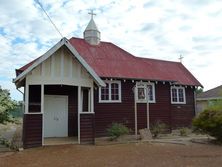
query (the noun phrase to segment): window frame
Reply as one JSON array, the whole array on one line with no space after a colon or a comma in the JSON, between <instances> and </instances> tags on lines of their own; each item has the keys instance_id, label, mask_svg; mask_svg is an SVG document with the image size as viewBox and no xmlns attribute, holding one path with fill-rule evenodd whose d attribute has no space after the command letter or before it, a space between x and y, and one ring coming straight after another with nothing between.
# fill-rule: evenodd
<instances>
[{"instance_id":1,"label":"window frame","mask_svg":"<svg viewBox=\"0 0 222 167\"><path fill-rule=\"evenodd\" d=\"M186 104L186 92L184 87L180 86L171 86L170 92L171 96L171 104ZM179 89L182 89L183 91L183 97L184 101L182 102L179 101ZM173 94L172 89L176 89L177 97L176 96L177 100L176 102L174 101L173 100Z\"/></svg>"},{"instance_id":2,"label":"window frame","mask_svg":"<svg viewBox=\"0 0 222 167\"><path fill-rule=\"evenodd\" d=\"M155 83L151 82L147 83L149 82L138 82L135 84L141 85L139 84L145 85L147 89L145 89L145 93L147 93L148 88L148 84L150 86L152 86L153 98L152 102L150 99L149 102L150 103L156 103L155 88ZM141 100L138 99L138 97L136 97L136 102L139 103L147 103L147 99ZM141 86L138 86L137 88L141 88ZM138 89L136 90L138 93ZM148 97L149 99L149 96Z\"/></svg>"},{"instance_id":3,"label":"window frame","mask_svg":"<svg viewBox=\"0 0 222 167\"><path fill-rule=\"evenodd\" d=\"M115 80L113 81L104 81L107 85L108 83L109 88L108 89L108 93L109 97L108 100L102 100L101 97L101 87L99 87L99 103L121 103L122 101L122 97L121 99L122 94L121 89L121 81ZM119 100L112 100L112 96L111 92L112 94L111 85L113 83L119 84L118 85L118 90Z\"/></svg>"}]
</instances>

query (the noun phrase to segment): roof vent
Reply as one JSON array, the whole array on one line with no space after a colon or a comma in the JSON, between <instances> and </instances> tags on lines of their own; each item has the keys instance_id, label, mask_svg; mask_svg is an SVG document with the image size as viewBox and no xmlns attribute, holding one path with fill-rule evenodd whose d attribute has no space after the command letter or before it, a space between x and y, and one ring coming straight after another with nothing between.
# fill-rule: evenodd
<instances>
[{"instance_id":1,"label":"roof vent","mask_svg":"<svg viewBox=\"0 0 222 167\"><path fill-rule=\"evenodd\" d=\"M92 10L89 14L91 14L91 19L86 28L84 32L84 36L85 42L86 40L89 44L94 45L98 45L100 42L100 33L93 19L93 15L95 15Z\"/></svg>"}]
</instances>

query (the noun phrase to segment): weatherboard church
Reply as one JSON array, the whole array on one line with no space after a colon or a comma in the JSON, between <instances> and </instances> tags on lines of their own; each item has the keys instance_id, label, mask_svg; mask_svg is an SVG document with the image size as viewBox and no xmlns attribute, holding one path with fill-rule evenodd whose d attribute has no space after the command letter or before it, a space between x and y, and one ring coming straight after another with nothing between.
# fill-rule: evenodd
<instances>
[{"instance_id":1,"label":"weatherboard church","mask_svg":"<svg viewBox=\"0 0 222 167\"><path fill-rule=\"evenodd\" d=\"M189 126L195 114L195 87L202 86L198 80L179 62L175 62L145 58L136 57L112 43L101 41L101 35L94 21L93 16L85 29L83 39L74 37L70 39L63 38L43 55L22 67L16 70L16 77L13 81L17 88L24 87L24 100L25 108L23 122L23 144L24 148L36 147L46 145L49 138L56 138L65 137L70 138L81 144L89 143L94 144L95 138L108 135L106 130L113 122L122 123L137 133L137 130L142 129L157 121L161 121L168 125L170 129L183 126Z\"/></svg>"}]
</instances>

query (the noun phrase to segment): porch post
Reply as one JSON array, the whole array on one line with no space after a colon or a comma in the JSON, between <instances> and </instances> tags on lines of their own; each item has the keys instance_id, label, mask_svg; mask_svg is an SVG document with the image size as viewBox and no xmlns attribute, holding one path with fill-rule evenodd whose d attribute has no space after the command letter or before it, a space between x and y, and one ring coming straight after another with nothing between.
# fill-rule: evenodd
<instances>
[{"instance_id":1,"label":"porch post","mask_svg":"<svg viewBox=\"0 0 222 167\"><path fill-rule=\"evenodd\" d=\"M90 108L90 112L94 113L94 90L92 86L90 89L90 94L91 96L90 101L91 101L90 105L91 107Z\"/></svg>"},{"instance_id":2,"label":"porch post","mask_svg":"<svg viewBox=\"0 0 222 167\"><path fill-rule=\"evenodd\" d=\"M91 97L90 93L91 91L89 87L88 92L88 112L91 112Z\"/></svg>"},{"instance_id":3,"label":"porch post","mask_svg":"<svg viewBox=\"0 0 222 167\"><path fill-rule=\"evenodd\" d=\"M78 86L78 142L80 145L80 119L81 105L81 86Z\"/></svg>"},{"instance_id":4,"label":"porch post","mask_svg":"<svg viewBox=\"0 0 222 167\"><path fill-rule=\"evenodd\" d=\"M28 85L26 80L25 89L25 114L29 113L28 112L28 108L29 104L28 105L29 101L29 85Z\"/></svg>"}]
</instances>

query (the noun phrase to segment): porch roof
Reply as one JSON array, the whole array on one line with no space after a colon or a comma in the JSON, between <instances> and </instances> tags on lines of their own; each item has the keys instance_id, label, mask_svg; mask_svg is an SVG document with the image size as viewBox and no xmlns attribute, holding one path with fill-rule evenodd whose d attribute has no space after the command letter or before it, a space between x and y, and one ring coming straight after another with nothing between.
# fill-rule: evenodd
<instances>
[{"instance_id":1,"label":"porch roof","mask_svg":"<svg viewBox=\"0 0 222 167\"><path fill-rule=\"evenodd\" d=\"M72 54L87 71L92 77L97 85L100 86L105 86L105 84L103 81L97 74L88 64L82 57L74 47L70 43L67 38L63 38L49 50L44 54L40 57L31 62L23 67L23 69L16 70L17 74L17 77L12 81L15 83L21 82L26 76L29 72L30 72L41 63L51 56L54 53L63 46L66 46L68 49Z\"/></svg>"}]
</instances>

